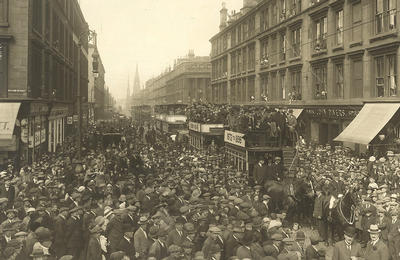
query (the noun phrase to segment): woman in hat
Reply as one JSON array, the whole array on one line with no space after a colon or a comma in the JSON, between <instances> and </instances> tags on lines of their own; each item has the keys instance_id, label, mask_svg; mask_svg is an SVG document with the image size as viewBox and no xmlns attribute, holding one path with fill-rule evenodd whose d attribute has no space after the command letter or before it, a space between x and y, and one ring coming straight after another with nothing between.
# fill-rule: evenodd
<instances>
[{"instance_id":1,"label":"woman in hat","mask_svg":"<svg viewBox=\"0 0 400 260\"><path fill-rule=\"evenodd\" d=\"M389 260L389 250L388 248L380 238L381 232L377 224L371 224L368 230L368 231L370 235L370 240L367 245L364 256L365 260Z\"/></svg>"}]
</instances>

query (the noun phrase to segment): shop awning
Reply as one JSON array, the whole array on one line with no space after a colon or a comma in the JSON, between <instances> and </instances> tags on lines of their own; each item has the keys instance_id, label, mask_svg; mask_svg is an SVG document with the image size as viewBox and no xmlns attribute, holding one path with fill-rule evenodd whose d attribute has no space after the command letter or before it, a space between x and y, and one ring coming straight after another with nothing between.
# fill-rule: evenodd
<instances>
[{"instance_id":1,"label":"shop awning","mask_svg":"<svg viewBox=\"0 0 400 260\"><path fill-rule=\"evenodd\" d=\"M293 109L293 114L297 119L299 117L303 110L304 109Z\"/></svg>"},{"instance_id":2,"label":"shop awning","mask_svg":"<svg viewBox=\"0 0 400 260\"><path fill-rule=\"evenodd\" d=\"M381 130L393 116L396 113L400 106L400 103L371 103L369 104L365 104L359 113L355 118L343 131L339 136L334 139L334 141L350 142L353 143L363 144L368 145L373 139Z\"/></svg>"},{"instance_id":3,"label":"shop awning","mask_svg":"<svg viewBox=\"0 0 400 260\"><path fill-rule=\"evenodd\" d=\"M11 103L5 102L0 104L0 140L11 140L12 138L14 128L16 119L20 106L21 103Z\"/></svg>"}]
</instances>

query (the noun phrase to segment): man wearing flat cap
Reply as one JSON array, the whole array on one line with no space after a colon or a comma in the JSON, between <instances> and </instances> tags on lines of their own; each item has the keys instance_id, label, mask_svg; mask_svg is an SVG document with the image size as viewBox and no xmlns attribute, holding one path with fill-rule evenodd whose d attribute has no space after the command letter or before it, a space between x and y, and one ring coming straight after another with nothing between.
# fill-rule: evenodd
<instances>
[{"instance_id":1,"label":"man wearing flat cap","mask_svg":"<svg viewBox=\"0 0 400 260\"><path fill-rule=\"evenodd\" d=\"M178 217L176 220L175 224L175 228L170 231L168 235L167 241L167 245L169 246L173 244L176 245L181 246L185 238L183 227L185 223L185 221L182 217Z\"/></svg>"},{"instance_id":2,"label":"man wearing flat cap","mask_svg":"<svg viewBox=\"0 0 400 260\"><path fill-rule=\"evenodd\" d=\"M167 230L162 229L158 229L158 233L152 237L152 238L154 242L150 246L148 255L149 257L153 257L157 260L160 260L168 256L168 248L166 242L167 237L168 233Z\"/></svg>"},{"instance_id":3,"label":"man wearing flat cap","mask_svg":"<svg viewBox=\"0 0 400 260\"><path fill-rule=\"evenodd\" d=\"M272 240L272 244L265 245L263 246L265 254L268 256L272 256L276 258L279 256L282 250L282 245L283 235L279 233L275 233L271 235L270 239Z\"/></svg>"},{"instance_id":4,"label":"man wearing flat cap","mask_svg":"<svg viewBox=\"0 0 400 260\"><path fill-rule=\"evenodd\" d=\"M207 239L205 240L202 248L202 252L203 252L206 259L208 259L212 256L210 252L221 252L221 258L224 259L223 248L224 250L224 242L221 236L221 229L215 226L213 226L209 228L209 235Z\"/></svg>"},{"instance_id":5,"label":"man wearing flat cap","mask_svg":"<svg viewBox=\"0 0 400 260\"><path fill-rule=\"evenodd\" d=\"M139 227L137 231L135 232L134 237L134 245L136 253L136 258L141 259L146 259L147 254L150 246L151 245L151 241L146 231L147 229L148 222L148 218L145 216L141 216L138 223Z\"/></svg>"}]
</instances>

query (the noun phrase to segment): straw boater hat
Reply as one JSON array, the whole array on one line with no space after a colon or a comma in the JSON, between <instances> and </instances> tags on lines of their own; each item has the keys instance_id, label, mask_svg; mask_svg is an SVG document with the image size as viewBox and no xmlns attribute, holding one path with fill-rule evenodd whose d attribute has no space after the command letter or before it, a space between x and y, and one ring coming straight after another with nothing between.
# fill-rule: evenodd
<instances>
[{"instance_id":1,"label":"straw boater hat","mask_svg":"<svg viewBox=\"0 0 400 260\"><path fill-rule=\"evenodd\" d=\"M373 224L371 224L369 229L368 230L369 233L374 234L380 233L381 231L378 226L379 225Z\"/></svg>"}]
</instances>

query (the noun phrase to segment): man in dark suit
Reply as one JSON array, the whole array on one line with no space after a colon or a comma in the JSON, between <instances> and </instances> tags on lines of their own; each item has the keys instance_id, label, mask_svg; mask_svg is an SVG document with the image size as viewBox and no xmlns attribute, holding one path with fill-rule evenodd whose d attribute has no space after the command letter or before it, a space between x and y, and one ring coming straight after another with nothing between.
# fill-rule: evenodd
<instances>
[{"instance_id":1,"label":"man in dark suit","mask_svg":"<svg viewBox=\"0 0 400 260\"><path fill-rule=\"evenodd\" d=\"M314 201L313 216L316 222L318 232L320 237L323 241L327 241L327 226L324 219L323 220L324 214L323 209L324 205L325 197L323 194L320 186L315 186L316 196Z\"/></svg>"},{"instance_id":2,"label":"man in dark suit","mask_svg":"<svg viewBox=\"0 0 400 260\"><path fill-rule=\"evenodd\" d=\"M67 221L66 238L66 245L67 253L70 255L74 256L76 258L80 257L81 252L82 252L84 241L83 242L82 221L82 216L83 212L81 208L80 207L76 207L71 210L70 211L71 216L70 217Z\"/></svg>"},{"instance_id":3,"label":"man in dark suit","mask_svg":"<svg viewBox=\"0 0 400 260\"><path fill-rule=\"evenodd\" d=\"M398 218L398 212L395 210L391 212L391 218L387 223L387 228L386 226L387 231L388 245L389 251L392 257L392 259L396 259L400 258L400 255L395 256L395 253L399 251L398 247L396 249L395 240L399 238L398 237L400 226L400 221Z\"/></svg>"},{"instance_id":4,"label":"man in dark suit","mask_svg":"<svg viewBox=\"0 0 400 260\"><path fill-rule=\"evenodd\" d=\"M148 223L148 218L144 216L140 217L140 218L138 223L140 227L138 229L135 233L134 236L134 245L136 253L137 258L140 259L146 259L147 254L150 246L151 241L149 239L146 231Z\"/></svg>"},{"instance_id":5,"label":"man in dark suit","mask_svg":"<svg viewBox=\"0 0 400 260\"><path fill-rule=\"evenodd\" d=\"M380 234L381 230L379 229L378 225L374 224L371 224L369 229L368 230L368 231L370 235L370 241L368 242L364 257L365 260L388 260L390 259L389 250L387 246L385 244L380 238Z\"/></svg>"},{"instance_id":6,"label":"man in dark suit","mask_svg":"<svg viewBox=\"0 0 400 260\"><path fill-rule=\"evenodd\" d=\"M354 238L356 234L356 230L353 226L348 226L344 231L344 240L337 242L334 247L333 255L332 260L346 260L354 257L358 257L357 258L362 256L361 247L360 243L355 242Z\"/></svg>"},{"instance_id":7,"label":"man in dark suit","mask_svg":"<svg viewBox=\"0 0 400 260\"><path fill-rule=\"evenodd\" d=\"M284 167L281 158L282 157L276 156L274 161L270 168L271 172L270 171L271 176L270 179L277 181L282 181L284 177Z\"/></svg>"},{"instance_id":8,"label":"man in dark suit","mask_svg":"<svg viewBox=\"0 0 400 260\"><path fill-rule=\"evenodd\" d=\"M62 207L58 216L55 218L54 223L54 238L53 245L52 245L57 257L61 257L65 255L66 252L65 247L67 241L66 240L67 219L68 215L68 208L64 207Z\"/></svg>"},{"instance_id":9,"label":"man in dark suit","mask_svg":"<svg viewBox=\"0 0 400 260\"><path fill-rule=\"evenodd\" d=\"M133 227L131 227L125 230L123 238L120 241L117 247L117 251L121 251L125 252L127 256L129 256L130 259L134 259L135 257L135 250L133 242L133 236L134 234Z\"/></svg>"},{"instance_id":10,"label":"man in dark suit","mask_svg":"<svg viewBox=\"0 0 400 260\"><path fill-rule=\"evenodd\" d=\"M168 256L168 249L166 243L167 236L168 234L166 230L160 229L159 229L157 234L158 235L153 237L154 242L152 243L150 247L148 256L156 258L156 260L160 260L163 259Z\"/></svg>"},{"instance_id":11,"label":"man in dark suit","mask_svg":"<svg viewBox=\"0 0 400 260\"><path fill-rule=\"evenodd\" d=\"M253 179L255 184L258 185L263 185L265 180L266 176L267 169L265 163L264 165L264 161L263 157L260 157L258 162L259 163L255 165L253 169Z\"/></svg>"},{"instance_id":12,"label":"man in dark suit","mask_svg":"<svg viewBox=\"0 0 400 260\"><path fill-rule=\"evenodd\" d=\"M243 236L243 231L241 227L234 227L233 229L233 233L228 236L225 243L224 244L224 250L226 259L228 259L233 256L235 255L235 253L239 247L240 246L240 242Z\"/></svg>"},{"instance_id":13,"label":"man in dark suit","mask_svg":"<svg viewBox=\"0 0 400 260\"><path fill-rule=\"evenodd\" d=\"M122 218L122 216L124 212L120 210L115 210L114 212L115 214L111 219L107 225L106 230L107 237L109 242L109 246L110 252L111 253L118 251L116 249L121 239L123 238L124 234L124 224Z\"/></svg>"},{"instance_id":14,"label":"man in dark suit","mask_svg":"<svg viewBox=\"0 0 400 260\"><path fill-rule=\"evenodd\" d=\"M102 259L103 251L100 242L100 234L103 230L102 231L102 226L104 223L104 218L100 217L95 221L93 228L92 226L89 230L91 234L89 240L85 260L98 260Z\"/></svg>"},{"instance_id":15,"label":"man in dark suit","mask_svg":"<svg viewBox=\"0 0 400 260\"><path fill-rule=\"evenodd\" d=\"M4 184L0 188L0 197L3 197L8 199L8 200L7 208L11 208L14 204L15 194L15 188L12 184L11 186L11 181L6 176Z\"/></svg>"},{"instance_id":16,"label":"man in dark suit","mask_svg":"<svg viewBox=\"0 0 400 260\"><path fill-rule=\"evenodd\" d=\"M185 221L182 217L178 217L175 224L175 229L173 229L169 232L167 240L167 245L169 246L175 244L173 245L177 245L181 247L185 237L183 230L183 226L185 222Z\"/></svg>"}]
</instances>

